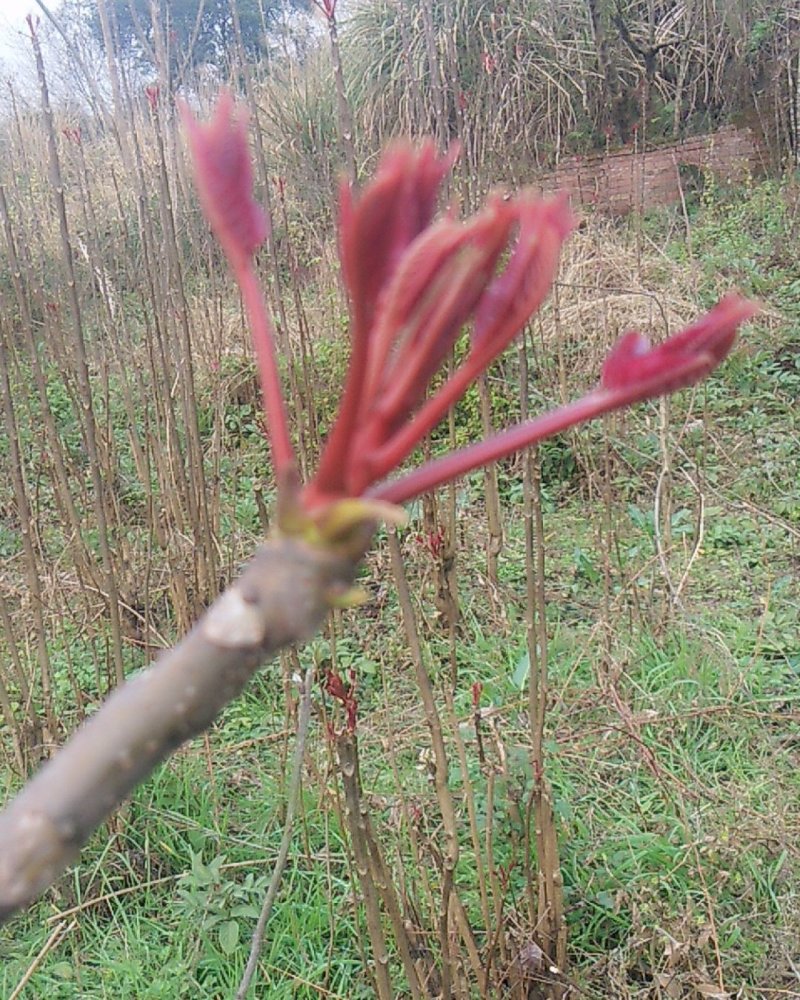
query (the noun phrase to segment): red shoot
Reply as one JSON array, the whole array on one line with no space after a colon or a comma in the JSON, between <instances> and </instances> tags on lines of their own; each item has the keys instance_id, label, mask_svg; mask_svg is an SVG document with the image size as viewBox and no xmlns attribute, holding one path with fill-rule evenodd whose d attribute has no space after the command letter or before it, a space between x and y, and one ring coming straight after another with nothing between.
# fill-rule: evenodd
<instances>
[{"instance_id":1,"label":"red shoot","mask_svg":"<svg viewBox=\"0 0 800 1000\"><path fill-rule=\"evenodd\" d=\"M358 703L355 693L356 676L354 671L350 671L350 685L345 684L341 677L330 668L325 671L323 685L324 689L331 697L340 702L345 713L345 727L347 733L354 733L357 725ZM332 729L331 735L336 736Z\"/></svg>"},{"instance_id":2,"label":"red shoot","mask_svg":"<svg viewBox=\"0 0 800 1000\"><path fill-rule=\"evenodd\" d=\"M439 159L431 142L418 148L398 143L386 152L373 182L355 199L348 189L343 196L340 227L343 269L351 300L353 351L340 413L322 457L319 470L304 494L309 510L343 497L361 495L399 466L474 381L507 346L546 297L556 271L561 246L573 224L564 198L544 201L526 192L514 198L492 197L482 212L463 222L449 216L433 221L436 196L456 154ZM461 367L429 398L430 385L467 325L471 328L469 349Z\"/></svg>"},{"instance_id":3,"label":"red shoot","mask_svg":"<svg viewBox=\"0 0 800 1000\"><path fill-rule=\"evenodd\" d=\"M196 185L204 212L224 252L242 295L249 320L257 358L276 476L280 483L291 475L295 463L278 371L274 331L253 265L253 255L269 234L265 213L252 195L253 177L247 141L247 114L235 107L231 93L225 89L219 97L214 115L207 124L199 124L185 103L180 106L193 160Z\"/></svg>"},{"instance_id":4,"label":"red shoot","mask_svg":"<svg viewBox=\"0 0 800 1000\"><path fill-rule=\"evenodd\" d=\"M462 222L451 212L435 220L436 200L457 153L438 156L431 141L415 147L400 141L384 152L373 180L359 192L342 185L339 228L342 269L350 300L352 351L339 412L315 474L302 493L304 513L320 522L338 502L360 497L397 504L577 424L631 404L695 384L720 364L732 347L738 327L758 310L756 305L732 293L695 324L653 348L638 332L624 335L605 362L599 387L575 402L425 464L392 480L388 478L515 337L546 298L556 273L561 247L574 225L565 198L543 200L529 190L512 197L492 196L480 213ZM243 114L235 112L231 95L224 93L210 124L201 127L185 112L201 201L245 297L258 355L269 427L279 484L293 461L275 361L274 336L252 266L253 253L267 234L262 212L254 201ZM437 378L465 329L470 337L461 362L448 379Z\"/></svg>"},{"instance_id":5,"label":"red shoot","mask_svg":"<svg viewBox=\"0 0 800 1000\"><path fill-rule=\"evenodd\" d=\"M312 0L315 4L329 21L334 19L338 0Z\"/></svg>"},{"instance_id":6,"label":"red shoot","mask_svg":"<svg viewBox=\"0 0 800 1000\"><path fill-rule=\"evenodd\" d=\"M574 402L492 436L488 439L435 460L393 481L380 484L368 491L368 496L393 503L400 503L487 464L506 457L573 426L646 399L670 393L697 383L717 367L727 355L734 343L737 328L759 310L756 304L735 294L730 294L696 323L651 349L646 338L637 333L628 333L622 337L605 362L600 387Z\"/></svg>"},{"instance_id":7,"label":"red shoot","mask_svg":"<svg viewBox=\"0 0 800 1000\"><path fill-rule=\"evenodd\" d=\"M148 102L151 112L155 113L157 111L160 94L160 87L156 84L145 86L144 92Z\"/></svg>"},{"instance_id":8,"label":"red shoot","mask_svg":"<svg viewBox=\"0 0 800 1000\"><path fill-rule=\"evenodd\" d=\"M754 304L735 295L727 295L716 307L694 324L655 347L651 347L646 337L636 332L630 332L622 337L607 358L602 371L602 387L624 394L626 404L656 395L675 391L697 382L716 368L725 358L734 344L738 326L753 315L756 309Z\"/></svg>"}]
</instances>

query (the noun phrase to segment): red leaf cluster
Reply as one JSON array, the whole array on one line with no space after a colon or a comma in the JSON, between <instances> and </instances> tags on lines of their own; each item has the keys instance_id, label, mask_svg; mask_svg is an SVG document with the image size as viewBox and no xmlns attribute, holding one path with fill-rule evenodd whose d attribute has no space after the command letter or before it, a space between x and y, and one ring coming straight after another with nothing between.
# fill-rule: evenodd
<instances>
[{"instance_id":1,"label":"red leaf cluster","mask_svg":"<svg viewBox=\"0 0 800 1000\"><path fill-rule=\"evenodd\" d=\"M530 190L508 198L495 193L478 214L460 221L452 210L436 219L437 199L456 157L456 149L441 157L429 141L416 146L400 141L385 151L372 181L358 192L343 184L340 203L340 254L351 314L351 357L339 411L316 473L303 491L301 502L307 515L320 518L338 501L361 496L397 504L598 415L695 384L720 364L732 347L738 327L757 311L756 305L732 293L693 325L653 348L639 332L624 335L604 363L600 386L574 402L393 478L389 478L520 331L544 301L556 274L561 247L574 225L565 198L543 200ZM236 110L230 93L223 92L210 123L201 125L183 109L202 205L242 290L256 345L266 409L266 420L279 482L288 482L294 460L277 370L273 329L251 261L268 232L264 213L252 196L252 173L246 139L246 116ZM445 378L442 371L465 330L470 338L459 365ZM336 0L324 0L323 9L333 15Z\"/></svg>"}]
</instances>

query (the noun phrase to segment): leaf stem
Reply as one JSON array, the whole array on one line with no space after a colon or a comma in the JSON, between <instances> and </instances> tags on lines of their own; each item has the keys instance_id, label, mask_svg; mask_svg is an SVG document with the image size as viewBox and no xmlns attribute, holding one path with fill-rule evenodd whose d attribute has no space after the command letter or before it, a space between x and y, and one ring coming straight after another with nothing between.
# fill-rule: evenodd
<instances>
[{"instance_id":1,"label":"leaf stem","mask_svg":"<svg viewBox=\"0 0 800 1000\"><path fill-rule=\"evenodd\" d=\"M243 298L255 350L275 473L278 482L282 481L284 473L295 465L295 456L289 433L285 404L278 369L275 332L252 261L248 261L235 267L235 278Z\"/></svg>"}]
</instances>

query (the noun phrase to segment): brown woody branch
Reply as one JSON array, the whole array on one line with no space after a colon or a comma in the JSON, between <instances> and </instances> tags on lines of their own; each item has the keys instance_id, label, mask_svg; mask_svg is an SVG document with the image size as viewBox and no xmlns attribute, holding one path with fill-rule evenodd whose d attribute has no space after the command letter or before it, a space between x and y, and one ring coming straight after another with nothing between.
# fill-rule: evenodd
<instances>
[{"instance_id":1,"label":"brown woody branch","mask_svg":"<svg viewBox=\"0 0 800 1000\"><path fill-rule=\"evenodd\" d=\"M157 765L186 740L204 730L227 703L237 696L260 664L284 646L307 639L319 628L333 600L351 585L358 560L290 538L279 538L264 544L238 580L214 604L180 644L166 653L151 667L121 686L0 814L0 923L8 918L51 884L77 855L93 830Z\"/></svg>"}]
</instances>

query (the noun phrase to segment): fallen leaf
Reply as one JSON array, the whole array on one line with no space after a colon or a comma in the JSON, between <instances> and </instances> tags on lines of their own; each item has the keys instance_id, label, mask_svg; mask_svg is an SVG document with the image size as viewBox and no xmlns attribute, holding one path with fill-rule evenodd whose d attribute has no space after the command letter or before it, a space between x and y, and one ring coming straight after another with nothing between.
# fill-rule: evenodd
<instances>
[{"instance_id":1,"label":"fallen leaf","mask_svg":"<svg viewBox=\"0 0 800 1000\"><path fill-rule=\"evenodd\" d=\"M710 1000L731 1000L732 994L721 988L718 984L710 983L705 983L701 984L696 984L694 988L701 996Z\"/></svg>"},{"instance_id":2,"label":"fallen leaf","mask_svg":"<svg viewBox=\"0 0 800 1000\"><path fill-rule=\"evenodd\" d=\"M660 988L670 1000L681 1000L684 995L683 989L679 980L672 973L660 973L657 977Z\"/></svg>"}]
</instances>

